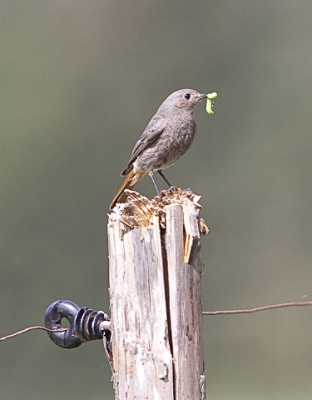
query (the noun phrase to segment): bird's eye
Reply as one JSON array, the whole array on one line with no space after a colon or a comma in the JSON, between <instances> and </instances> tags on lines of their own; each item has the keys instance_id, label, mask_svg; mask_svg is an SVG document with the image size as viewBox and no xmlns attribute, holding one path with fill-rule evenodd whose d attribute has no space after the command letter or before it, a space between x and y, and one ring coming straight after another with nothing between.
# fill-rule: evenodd
<instances>
[{"instance_id":1,"label":"bird's eye","mask_svg":"<svg viewBox=\"0 0 312 400\"><path fill-rule=\"evenodd\" d=\"M190 94L188 93L187 92L184 96L185 99L190 99Z\"/></svg>"}]
</instances>

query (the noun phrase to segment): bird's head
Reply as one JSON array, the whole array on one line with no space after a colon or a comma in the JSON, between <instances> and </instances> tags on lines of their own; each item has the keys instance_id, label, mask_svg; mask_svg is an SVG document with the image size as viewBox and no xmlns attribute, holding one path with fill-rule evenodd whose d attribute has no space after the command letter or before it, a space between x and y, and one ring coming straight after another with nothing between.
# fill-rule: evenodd
<instances>
[{"instance_id":1,"label":"bird's head","mask_svg":"<svg viewBox=\"0 0 312 400\"><path fill-rule=\"evenodd\" d=\"M182 89L177 91L176 91L169 95L159 108L159 111L169 112L173 112L179 110L179 112L184 111L189 113L193 113L196 105L199 101L207 97L207 94L201 94L195 90L191 89Z\"/></svg>"}]
</instances>

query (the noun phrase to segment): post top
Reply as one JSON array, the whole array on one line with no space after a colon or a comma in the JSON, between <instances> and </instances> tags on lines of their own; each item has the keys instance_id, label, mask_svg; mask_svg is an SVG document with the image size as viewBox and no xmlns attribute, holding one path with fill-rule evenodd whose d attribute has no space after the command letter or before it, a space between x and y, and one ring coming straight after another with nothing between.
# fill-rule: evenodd
<instances>
[{"instance_id":1,"label":"post top","mask_svg":"<svg viewBox=\"0 0 312 400\"><path fill-rule=\"evenodd\" d=\"M156 196L151 200L135 191L127 190L127 199L126 203L118 203L109 215L109 223L113 223L117 221L122 223L123 234L134 228L146 228L154 223L155 217L159 220L160 228L166 229L166 216L168 207L174 206L182 206L184 215L184 224L186 233L188 232L190 215L193 215L192 220L196 220L198 226L197 230L198 234L190 234L197 236L208 234L209 230L203 218L199 218L199 212L202 207L198 202L201 196L193 193L190 189L171 188L168 190L163 190L160 194L160 196Z\"/></svg>"}]
</instances>

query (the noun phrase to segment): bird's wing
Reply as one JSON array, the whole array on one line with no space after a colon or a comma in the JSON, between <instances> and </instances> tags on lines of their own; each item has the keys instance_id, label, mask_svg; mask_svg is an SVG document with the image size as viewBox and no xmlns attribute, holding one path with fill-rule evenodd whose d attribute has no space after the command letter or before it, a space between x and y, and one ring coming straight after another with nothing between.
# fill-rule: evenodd
<instances>
[{"instance_id":1,"label":"bird's wing","mask_svg":"<svg viewBox=\"0 0 312 400\"><path fill-rule=\"evenodd\" d=\"M152 119L142 134L140 138L137 142L132 152L131 157L126 168L122 171L121 175L123 176L128 174L132 168L133 163L140 153L155 141L160 135L164 130L166 126L166 119L157 119L159 120Z\"/></svg>"}]
</instances>

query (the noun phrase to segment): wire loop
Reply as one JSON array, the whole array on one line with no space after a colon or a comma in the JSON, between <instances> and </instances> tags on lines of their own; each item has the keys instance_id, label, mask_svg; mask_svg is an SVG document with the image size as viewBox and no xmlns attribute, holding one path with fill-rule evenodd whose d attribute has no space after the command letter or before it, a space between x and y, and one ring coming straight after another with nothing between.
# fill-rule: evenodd
<instances>
[{"instance_id":1,"label":"wire loop","mask_svg":"<svg viewBox=\"0 0 312 400\"><path fill-rule=\"evenodd\" d=\"M69 328L64 332L49 332L47 333L50 339L58 346L67 349L72 349L78 347L85 342L100 339L105 335L108 342L110 341L111 330L107 329L103 329L102 321L109 321L109 317L104 312L100 311L98 312L86 307L79 308L76 304L68 300L60 300L51 304L46 311L45 318L45 327L54 330L63 328L61 322L64 317L69 323Z\"/></svg>"}]
</instances>

